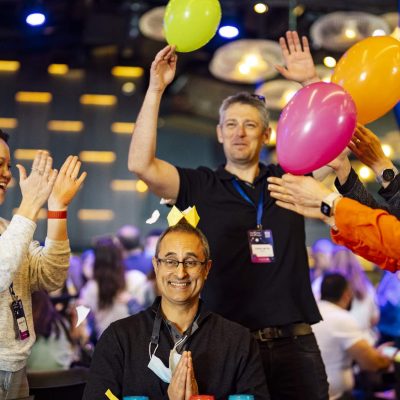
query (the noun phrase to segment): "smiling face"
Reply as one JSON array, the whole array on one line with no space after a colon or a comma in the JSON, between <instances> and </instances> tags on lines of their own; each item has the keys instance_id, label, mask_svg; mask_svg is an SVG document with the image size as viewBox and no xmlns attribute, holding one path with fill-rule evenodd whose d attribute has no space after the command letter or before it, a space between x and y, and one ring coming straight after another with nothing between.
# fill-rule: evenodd
<instances>
[{"instance_id":1,"label":"smiling face","mask_svg":"<svg viewBox=\"0 0 400 400\"><path fill-rule=\"evenodd\" d=\"M7 144L4 140L0 139L0 204L4 203L7 187L12 177L11 172L10 157L10 153L9 148Z\"/></svg>"},{"instance_id":2,"label":"smiling face","mask_svg":"<svg viewBox=\"0 0 400 400\"><path fill-rule=\"evenodd\" d=\"M234 103L225 110L221 121L217 128L218 140L223 146L228 165L242 165L258 163L260 151L263 145L268 143L270 129L264 127L259 111L251 105L238 103Z\"/></svg>"},{"instance_id":3,"label":"smiling face","mask_svg":"<svg viewBox=\"0 0 400 400\"><path fill-rule=\"evenodd\" d=\"M198 261L205 262L206 258L202 242L196 234L192 233L178 231L166 234L162 239L159 246L159 251L155 258L153 258L153 263L156 275L157 286L162 297L162 302L177 305L186 305L190 306L198 302L200 292L203 287L211 266L211 260L207 260L206 264L201 265L193 268L185 268L181 262L176 268L167 267L163 262L158 262L156 258L164 260L191 261Z\"/></svg>"}]
</instances>

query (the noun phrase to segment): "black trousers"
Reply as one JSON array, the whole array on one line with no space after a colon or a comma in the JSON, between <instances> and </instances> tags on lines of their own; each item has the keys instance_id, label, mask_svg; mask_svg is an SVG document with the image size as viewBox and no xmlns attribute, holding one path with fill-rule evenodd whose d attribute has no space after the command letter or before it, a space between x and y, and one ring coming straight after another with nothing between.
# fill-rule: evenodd
<instances>
[{"instance_id":1,"label":"black trousers","mask_svg":"<svg viewBox=\"0 0 400 400\"><path fill-rule=\"evenodd\" d=\"M327 377L319 348L315 338L314 334L275 339L265 341L258 341L269 390L271 396L271 400L328 400L328 384Z\"/></svg>"}]
</instances>

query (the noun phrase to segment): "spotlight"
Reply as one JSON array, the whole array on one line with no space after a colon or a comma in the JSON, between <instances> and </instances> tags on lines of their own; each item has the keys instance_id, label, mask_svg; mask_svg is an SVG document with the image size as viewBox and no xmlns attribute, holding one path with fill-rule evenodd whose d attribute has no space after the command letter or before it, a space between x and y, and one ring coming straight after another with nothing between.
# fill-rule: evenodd
<instances>
[{"instance_id":1,"label":"spotlight","mask_svg":"<svg viewBox=\"0 0 400 400\"><path fill-rule=\"evenodd\" d=\"M26 20L25 20L28 25L33 26L40 26L44 24L46 20L46 17L44 13L42 12L32 12L27 15Z\"/></svg>"},{"instance_id":2,"label":"spotlight","mask_svg":"<svg viewBox=\"0 0 400 400\"><path fill-rule=\"evenodd\" d=\"M237 27L229 25L225 25L218 29L219 34L221 37L230 39L235 37L238 36L239 32L239 30Z\"/></svg>"}]
</instances>

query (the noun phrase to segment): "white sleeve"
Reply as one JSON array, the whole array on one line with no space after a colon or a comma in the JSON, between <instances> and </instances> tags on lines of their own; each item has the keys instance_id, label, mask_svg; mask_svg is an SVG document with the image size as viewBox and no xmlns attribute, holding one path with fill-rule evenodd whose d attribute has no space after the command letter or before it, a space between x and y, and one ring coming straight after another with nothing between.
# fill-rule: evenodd
<instances>
[{"instance_id":1,"label":"white sleeve","mask_svg":"<svg viewBox=\"0 0 400 400\"><path fill-rule=\"evenodd\" d=\"M11 221L2 233L0 237L0 292L7 290L14 278L14 276L17 270L22 264L29 251L29 246L32 240L36 225L32 220L19 215L14 215Z\"/></svg>"}]
</instances>

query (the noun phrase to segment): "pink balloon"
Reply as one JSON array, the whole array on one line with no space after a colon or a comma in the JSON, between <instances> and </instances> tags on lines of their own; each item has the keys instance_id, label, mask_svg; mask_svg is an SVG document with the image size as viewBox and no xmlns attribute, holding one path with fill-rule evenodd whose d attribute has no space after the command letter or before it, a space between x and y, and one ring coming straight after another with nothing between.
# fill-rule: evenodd
<instances>
[{"instance_id":1,"label":"pink balloon","mask_svg":"<svg viewBox=\"0 0 400 400\"><path fill-rule=\"evenodd\" d=\"M356 126L356 107L350 95L339 85L332 83L319 82L308 85L297 92L282 111L277 128L277 151L278 161L285 171L298 175L309 173L327 164L339 155L349 143Z\"/></svg>"}]
</instances>

